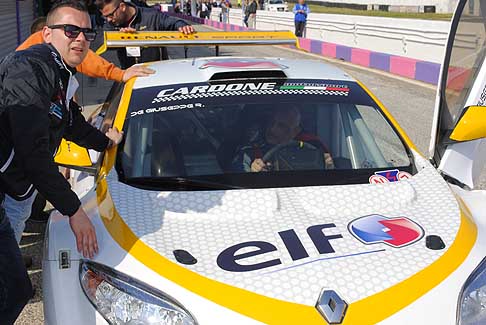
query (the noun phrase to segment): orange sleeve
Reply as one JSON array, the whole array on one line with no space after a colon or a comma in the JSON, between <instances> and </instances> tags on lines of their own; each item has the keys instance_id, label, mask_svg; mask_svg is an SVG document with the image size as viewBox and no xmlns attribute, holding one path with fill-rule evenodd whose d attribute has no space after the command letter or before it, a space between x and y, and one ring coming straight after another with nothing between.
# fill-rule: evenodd
<instances>
[{"instance_id":1,"label":"orange sleeve","mask_svg":"<svg viewBox=\"0 0 486 325\"><path fill-rule=\"evenodd\" d=\"M87 55L80 65L76 66L79 72L91 77L100 78L104 78L108 80L112 80L122 82L124 71L112 63L97 55L91 50L89 50ZM42 30L29 36L22 44L17 47L17 51L26 49L33 45L40 44L44 42L42 35Z\"/></svg>"},{"instance_id":2,"label":"orange sleeve","mask_svg":"<svg viewBox=\"0 0 486 325\"><path fill-rule=\"evenodd\" d=\"M26 49L33 45L45 43L44 42L42 35L42 31L39 31L31 35L20 45L16 48L16 51L18 51Z\"/></svg>"},{"instance_id":3,"label":"orange sleeve","mask_svg":"<svg viewBox=\"0 0 486 325\"><path fill-rule=\"evenodd\" d=\"M76 67L79 72L91 77L100 78L104 78L108 80L112 80L122 82L124 71L95 53L91 50L89 50L87 55L80 65Z\"/></svg>"}]
</instances>

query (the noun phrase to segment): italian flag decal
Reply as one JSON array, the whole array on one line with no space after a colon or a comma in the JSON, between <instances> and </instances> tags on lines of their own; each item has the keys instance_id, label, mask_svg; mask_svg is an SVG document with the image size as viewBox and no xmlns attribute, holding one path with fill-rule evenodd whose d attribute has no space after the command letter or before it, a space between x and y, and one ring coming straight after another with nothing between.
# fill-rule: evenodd
<instances>
[{"instance_id":1,"label":"italian flag decal","mask_svg":"<svg viewBox=\"0 0 486 325\"><path fill-rule=\"evenodd\" d=\"M315 90L332 91L336 91L349 92L349 88L345 87L322 86L315 86L295 85L291 85L285 86L285 85L280 87L280 90Z\"/></svg>"}]
</instances>

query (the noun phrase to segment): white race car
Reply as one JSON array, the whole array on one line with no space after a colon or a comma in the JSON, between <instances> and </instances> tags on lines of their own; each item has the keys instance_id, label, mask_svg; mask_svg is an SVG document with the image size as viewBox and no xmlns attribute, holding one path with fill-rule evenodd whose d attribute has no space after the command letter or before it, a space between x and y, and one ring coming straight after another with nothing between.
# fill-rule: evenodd
<instances>
[{"instance_id":1,"label":"white race car","mask_svg":"<svg viewBox=\"0 0 486 325\"><path fill-rule=\"evenodd\" d=\"M46 235L43 274L45 320L47 324L243 324L486 324L486 192L473 190L485 157L486 118L485 95L486 75L485 16L469 14L468 1L460 1L454 17L438 94L431 143L432 163L421 155L386 109L361 83L331 65L305 60L213 57L149 63L156 74L115 86L97 117L102 129L112 126L125 130L124 143L102 155L93 166L83 167L82 157L75 158L69 165L79 170L73 185L96 228L100 251L92 261L79 255L67 218L55 212L51 217ZM141 33L119 42L107 40L107 46L167 45L167 38L184 45L188 38L197 44L206 35L180 36L170 33ZM246 43L242 34L220 33L216 39L225 41ZM475 44L463 43L462 35L475 35ZM75 152L75 146L60 155Z\"/></svg>"}]
</instances>

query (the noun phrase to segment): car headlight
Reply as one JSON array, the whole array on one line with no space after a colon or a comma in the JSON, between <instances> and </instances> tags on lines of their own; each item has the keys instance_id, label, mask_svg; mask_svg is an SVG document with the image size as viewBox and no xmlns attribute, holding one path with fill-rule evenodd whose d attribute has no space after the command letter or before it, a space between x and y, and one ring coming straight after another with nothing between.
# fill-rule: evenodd
<instances>
[{"instance_id":1,"label":"car headlight","mask_svg":"<svg viewBox=\"0 0 486 325\"><path fill-rule=\"evenodd\" d=\"M483 260L467 279L459 296L457 322L458 325L475 325L486 324L486 259Z\"/></svg>"},{"instance_id":2,"label":"car headlight","mask_svg":"<svg viewBox=\"0 0 486 325\"><path fill-rule=\"evenodd\" d=\"M80 270L79 274L81 286L85 294L93 305L109 324L138 325L150 324L171 325L192 325L197 323L192 315L174 299L160 291L106 266L90 261L82 261L80 265Z\"/></svg>"}]
</instances>

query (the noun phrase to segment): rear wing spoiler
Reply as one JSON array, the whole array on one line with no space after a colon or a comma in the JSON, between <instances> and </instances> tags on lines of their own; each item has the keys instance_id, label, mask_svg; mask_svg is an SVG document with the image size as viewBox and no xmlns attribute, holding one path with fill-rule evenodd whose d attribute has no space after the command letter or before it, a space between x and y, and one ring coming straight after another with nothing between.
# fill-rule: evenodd
<instances>
[{"instance_id":1,"label":"rear wing spoiler","mask_svg":"<svg viewBox=\"0 0 486 325\"><path fill-rule=\"evenodd\" d=\"M181 46L189 47L190 46L214 46L218 47L222 45L234 46L251 45L293 45L300 49L298 39L291 31L262 31L228 32L197 32L193 34L186 35L180 32L143 31L134 33L108 32L104 32L104 44L95 52L99 55L111 48L142 47Z\"/></svg>"}]
</instances>

